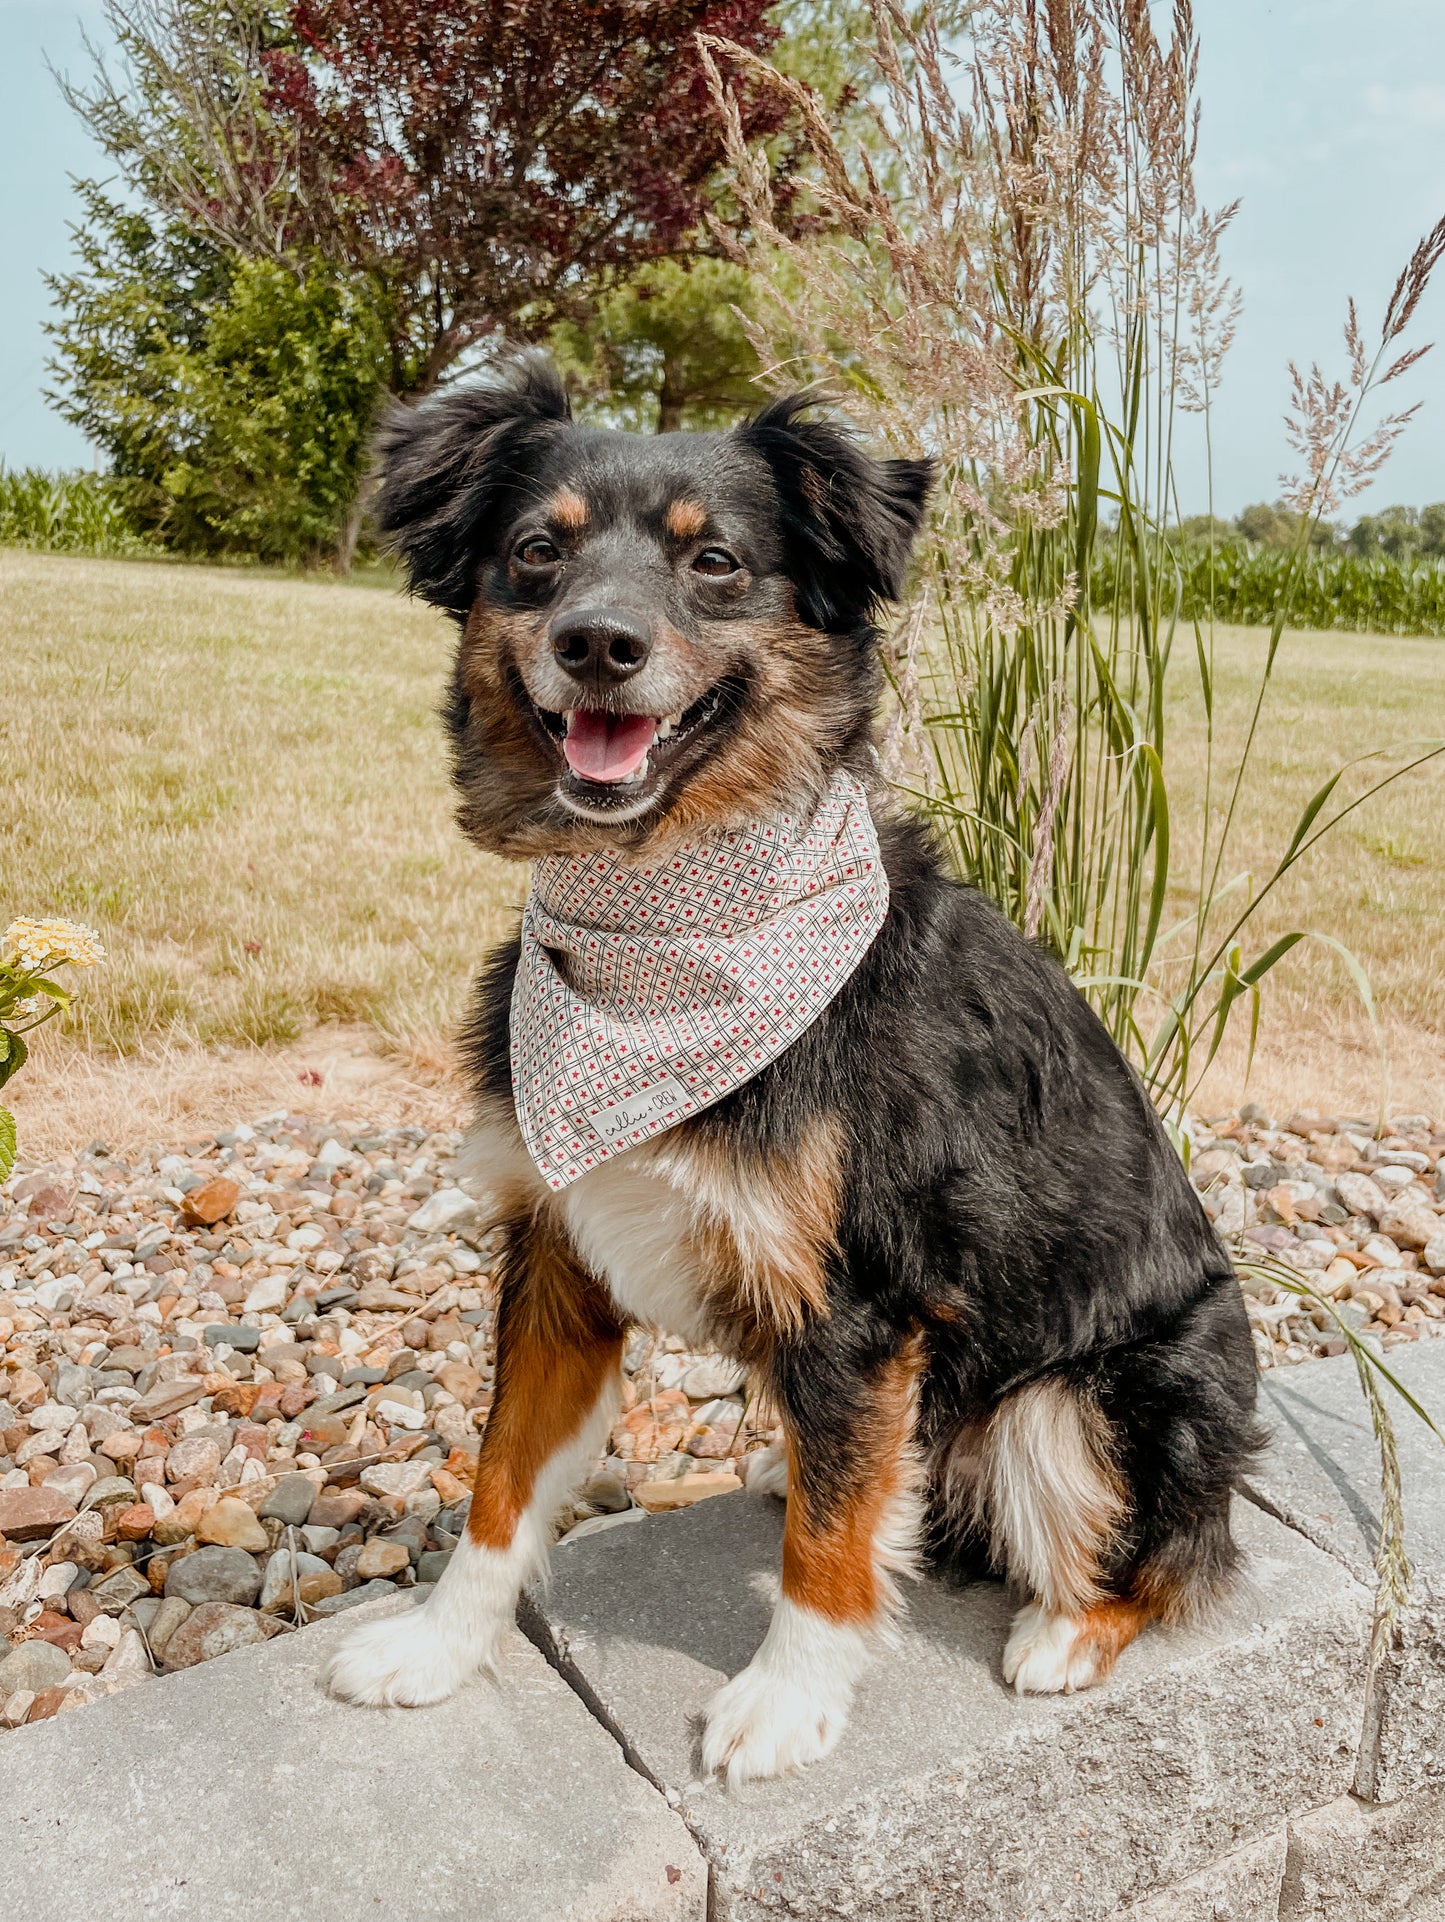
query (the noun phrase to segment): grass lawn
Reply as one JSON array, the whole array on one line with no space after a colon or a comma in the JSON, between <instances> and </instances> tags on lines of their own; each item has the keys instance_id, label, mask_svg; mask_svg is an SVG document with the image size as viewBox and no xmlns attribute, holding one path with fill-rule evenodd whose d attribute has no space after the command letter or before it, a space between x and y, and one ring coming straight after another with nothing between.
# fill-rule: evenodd
<instances>
[{"instance_id":1,"label":"grass lawn","mask_svg":"<svg viewBox=\"0 0 1445 1922\"><path fill-rule=\"evenodd\" d=\"M82 987L70 1036L51 1031L11 1091L29 1147L73 1145L76 1130L150 1136L216 1104L457 1106L446 1040L483 951L503 932L525 889L525 875L464 843L451 824L444 747L435 715L450 646L449 624L385 587L0 550L0 769L4 771L1 913L62 914L100 929L112 956ZM1445 1108L1445 766L1436 766L1368 806L1280 892L1254 953L1268 934L1296 924L1324 929L1358 953L1374 979L1395 1107ZM1445 643L1359 636L1292 636L1285 649L1233 866L1261 871L1287 837L1299 807L1342 756L1445 729ZM1368 1109L1379 1096L1378 1054L1346 968L1324 947L1296 951L1269 991L1252 1091L1265 1101ZM1202 801L1199 715L1180 697L1175 827L1181 862ZM1264 640L1252 630L1220 635L1220 702L1226 729L1239 725ZM1241 1052L1225 1057L1207 1094L1217 1106L1240 1097Z\"/></svg>"}]
</instances>

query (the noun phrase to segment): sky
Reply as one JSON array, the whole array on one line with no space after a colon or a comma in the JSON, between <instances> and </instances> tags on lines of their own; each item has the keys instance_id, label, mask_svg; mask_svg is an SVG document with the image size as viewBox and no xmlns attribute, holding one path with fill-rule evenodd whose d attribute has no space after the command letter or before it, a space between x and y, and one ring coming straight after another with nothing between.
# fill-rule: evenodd
<instances>
[{"instance_id":1,"label":"sky","mask_svg":"<svg viewBox=\"0 0 1445 1922\"><path fill-rule=\"evenodd\" d=\"M1242 208L1224 244L1225 267L1244 295L1244 314L1213 414L1215 511L1226 514L1279 492L1279 475L1293 465L1282 427L1288 360L1320 360L1330 375L1345 371L1341 332L1347 298L1354 294L1367 330L1377 329L1394 280L1419 237L1445 212L1445 0L1195 0L1204 111L1198 174L1201 197L1210 207L1242 196ZM99 0L0 0L0 261L0 458L9 466L91 466L92 450L43 400L47 293L40 275L68 265L74 202L69 175L105 170L86 135L60 99L46 61L78 77L86 68L81 32L104 33ZM1424 405L1375 486L1344 513L1445 499L1445 344L1391 392ZM1412 340L1445 336L1444 270L1419 311ZM1184 511L1201 511L1207 504L1201 461L1183 462Z\"/></svg>"}]
</instances>

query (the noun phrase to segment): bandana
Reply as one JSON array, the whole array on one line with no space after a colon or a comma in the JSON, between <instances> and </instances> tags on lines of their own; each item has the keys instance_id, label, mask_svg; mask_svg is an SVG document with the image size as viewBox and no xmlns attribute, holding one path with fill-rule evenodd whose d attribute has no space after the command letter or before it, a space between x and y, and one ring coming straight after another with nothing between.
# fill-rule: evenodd
<instances>
[{"instance_id":1,"label":"bandana","mask_svg":"<svg viewBox=\"0 0 1445 1922\"><path fill-rule=\"evenodd\" d=\"M666 1131L731 1092L772 1062L822 1013L853 973L885 920L890 895L865 792L855 777L839 770L811 819L782 814L682 845L655 865L629 866L612 850L577 859L553 856L536 861L521 927L521 951L511 1004L511 1066L516 1111L526 1147L548 1186L559 1191L602 1162Z\"/></svg>"}]
</instances>

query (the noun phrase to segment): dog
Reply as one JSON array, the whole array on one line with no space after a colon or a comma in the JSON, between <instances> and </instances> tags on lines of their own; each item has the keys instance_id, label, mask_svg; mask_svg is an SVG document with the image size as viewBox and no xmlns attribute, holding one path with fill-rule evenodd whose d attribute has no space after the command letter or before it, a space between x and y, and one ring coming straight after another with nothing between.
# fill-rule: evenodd
<instances>
[{"instance_id":1,"label":"dog","mask_svg":"<svg viewBox=\"0 0 1445 1922\"><path fill-rule=\"evenodd\" d=\"M550 364L526 355L391 418L380 434L378 517L417 594L455 619L461 636L445 709L462 829L487 850L536 863L522 928L481 971L465 1041L478 1104L471 1153L503 1223L496 1378L464 1539L422 1607L354 1630L328 1666L329 1688L360 1705L439 1702L487 1664L546 1548L557 1507L607 1441L628 1325L650 1323L736 1356L779 1410L786 1443L749 1480L787 1496L780 1599L757 1655L710 1703L701 1761L734 1784L815 1763L838 1742L861 1674L919 1559L1007 1577L1020 1593L1001 1673L1020 1692L1066 1692L1098 1683L1144 1626L1190 1619L1219 1599L1237 1566L1229 1502L1258 1442L1252 1343L1235 1274L1139 1080L1062 968L978 892L951 879L925 825L887 800L871 740L881 681L876 618L900 594L933 479L928 461L878 458L801 396L775 400L733 431L649 437L578 427ZM746 1059L730 1047L747 1020L772 1029ZM588 1112L573 1097L606 1056Z\"/></svg>"}]
</instances>

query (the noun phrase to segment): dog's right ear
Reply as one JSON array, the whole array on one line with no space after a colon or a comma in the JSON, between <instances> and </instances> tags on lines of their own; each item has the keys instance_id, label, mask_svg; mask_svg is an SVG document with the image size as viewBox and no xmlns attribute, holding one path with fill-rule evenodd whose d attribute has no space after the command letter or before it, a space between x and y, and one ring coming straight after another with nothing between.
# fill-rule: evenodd
<instances>
[{"instance_id":1,"label":"dog's right ear","mask_svg":"<svg viewBox=\"0 0 1445 1922\"><path fill-rule=\"evenodd\" d=\"M466 384L412 406L393 406L375 438L379 483L374 513L387 544L404 561L412 591L463 622L475 598L477 561L486 550L489 525L498 519L507 497L525 475L527 450L551 437L571 420L568 398L555 368L538 353L512 355L489 379Z\"/></svg>"}]
</instances>

